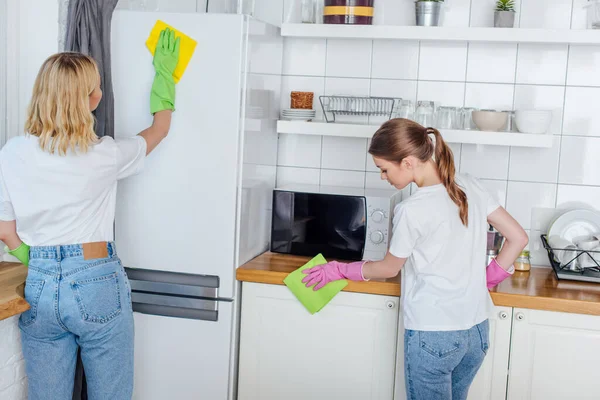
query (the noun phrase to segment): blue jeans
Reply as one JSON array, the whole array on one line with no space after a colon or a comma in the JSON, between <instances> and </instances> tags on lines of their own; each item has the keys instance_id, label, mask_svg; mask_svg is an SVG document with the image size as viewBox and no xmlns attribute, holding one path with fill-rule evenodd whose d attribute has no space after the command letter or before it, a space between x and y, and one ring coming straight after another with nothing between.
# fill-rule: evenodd
<instances>
[{"instance_id":1,"label":"blue jeans","mask_svg":"<svg viewBox=\"0 0 600 400\"><path fill-rule=\"evenodd\" d=\"M35 247L30 248L30 261L24 296L32 308L21 315L19 323L28 380L29 400L72 400L77 352L79 346L87 380L88 396L89 400L131 400L133 385L133 360L134 326L130 287L124 270L116 254L114 244L108 243L108 258L84 260L82 245Z\"/></svg>"},{"instance_id":2,"label":"blue jeans","mask_svg":"<svg viewBox=\"0 0 600 400\"><path fill-rule=\"evenodd\" d=\"M405 376L406 392L408 400L463 400L467 398L469 388L476 374L483 362L489 347L489 322L487 320L467 330L455 331L423 331L405 330Z\"/></svg>"}]
</instances>

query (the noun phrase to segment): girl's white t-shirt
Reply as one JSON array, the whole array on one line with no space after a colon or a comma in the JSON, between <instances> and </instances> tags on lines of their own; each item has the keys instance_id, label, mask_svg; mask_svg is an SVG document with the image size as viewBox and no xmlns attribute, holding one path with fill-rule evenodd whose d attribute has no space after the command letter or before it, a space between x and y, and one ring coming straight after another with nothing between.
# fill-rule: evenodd
<instances>
[{"instance_id":1,"label":"girl's white t-shirt","mask_svg":"<svg viewBox=\"0 0 600 400\"><path fill-rule=\"evenodd\" d=\"M468 202L468 227L463 225L459 216L458 206L452 201L443 184L420 188L409 198L396 206L393 222L393 232L389 251L394 256L408 259L403 269L401 296L403 307L405 329L428 331L444 331L469 329L489 318L493 305L486 283L487 216L499 207L497 200L485 190L478 180L468 175L460 175L455 178L459 186L465 191Z\"/></svg>"},{"instance_id":2,"label":"girl's white t-shirt","mask_svg":"<svg viewBox=\"0 0 600 400\"><path fill-rule=\"evenodd\" d=\"M146 141L139 136L117 141L109 137L103 137L85 153L70 151L64 156L43 151L39 145L39 138L31 135L26 135L10 139L0 152L0 220L8 221L16 220L17 231L22 241L31 246L61 245L113 240L113 225L115 216L117 181L137 173L143 168L146 151Z\"/></svg>"}]
</instances>

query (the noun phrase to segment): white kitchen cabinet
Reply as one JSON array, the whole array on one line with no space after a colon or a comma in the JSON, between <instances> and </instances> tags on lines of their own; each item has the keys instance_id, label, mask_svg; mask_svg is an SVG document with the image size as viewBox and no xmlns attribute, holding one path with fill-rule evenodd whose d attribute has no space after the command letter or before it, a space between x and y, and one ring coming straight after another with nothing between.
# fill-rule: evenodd
<instances>
[{"instance_id":1,"label":"white kitchen cabinet","mask_svg":"<svg viewBox=\"0 0 600 400\"><path fill-rule=\"evenodd\" d=\"M319 313L311 315L285 286L250 283L243 282L242 296L238 400L328 400L332 399L389 400L393 398L399 310L399 299L395 297L341 292Z\"/></svg>"},{"instance_id":2,"label":"white kitchen cabinet","mask_svg":"<svg viewBox=\"0 0 600 400\"><path fill-rule=\"evenodd\" d=\"M502 400L506 399L506 391L508 375L508 369L510 349L511 329L513 309L508 307L495 307L493 313L489 319L490 325L490 346L483 364L475 378L469 391L468 400Z\"/></svg>"},{"instance_id":3,"label":"white kitchen cabinet","mask_svg":"<svg viewBox=\"0 0 600 400\"><path fill-rule=\"evenodd\" d=\"M520 309L514 308L508 395L507 400L600 399L600 379L598 375L598 366L600 362L600 317L587 315Z\"/></svg>"},{"instance_id":4,"label":"white kitchen cabinet","mask_svg":"<svg viewBox=\"0 0 600 400\"><path fill-rule=\"evenodd\" d=\"M506 307L495 307L494 311L490 319L490 347L483 364L474 380L469 392L468 400L504 400L506 397L506 390L510 345L512 314L512 308ZM395 400L404 400L407 398L405 389L404 368L404 333L402 325L402 321L400 321L400 329L398 337L398 344L397 348L398 360L396 367Z\"/></svg>"}]
</instances>

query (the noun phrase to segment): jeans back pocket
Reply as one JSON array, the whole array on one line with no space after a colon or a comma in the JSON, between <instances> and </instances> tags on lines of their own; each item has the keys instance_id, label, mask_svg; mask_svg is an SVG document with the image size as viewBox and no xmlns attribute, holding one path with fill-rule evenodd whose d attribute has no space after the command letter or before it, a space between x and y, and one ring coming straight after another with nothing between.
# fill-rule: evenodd
<instances>
[{"instance_id":1,"label":"jeans back pocket","mask_svg":"<svg viewBox=\"0 0 600 400\"><path fill-rule=\"evenodd\" d=\"M121 313L121 304L118 277L117 272L111 274L84 280L72 282L71 287L74 293L83 320L88 322L101 323L107 323Z\"/></svg>"},{"instance_id":2,"label":"jeans back pocket","mask_svg":"<svg viewBox=\"0 0 600 400\"><path fill-rule=\"evenodd\" d=\"M36 319L38 306L45 282L44 280L39 280L27 279L25 285L24 293L25 299L28 303L31 308L20 315L20 322L22 326L28 326L34 323Z\"/></svg>"},{"instance_id":3,"label":"jeans back pocket","mask_svg":"<svg viewBox=\"0 0 600 400\"><path fill-rule=\"evenodd\" d=\"M419 340L420 348L426 352L438 358L444 358L449 356L459 350L464 343L464 340L461 336L461 331L419 331Z\"/></svg>"}]
</instances>

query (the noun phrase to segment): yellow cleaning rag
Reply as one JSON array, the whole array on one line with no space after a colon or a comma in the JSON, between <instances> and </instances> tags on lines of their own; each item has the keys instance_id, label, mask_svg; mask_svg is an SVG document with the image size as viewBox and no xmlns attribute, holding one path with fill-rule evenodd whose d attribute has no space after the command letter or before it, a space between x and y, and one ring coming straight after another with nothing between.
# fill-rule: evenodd
<instances>
[{"instance_id":1,"label":"yellow cleaning rag","mask_svg":"<svg viewBox=\"0 0 600 400\"><path fill-rule=\"evenodd\" d=\"M179 60L173 75L177 84L183 75L194 52L197 44L196 40L195 40L162 21L157 20L145 44L153 56L161 31L168 27L169 28L175 30L175 36L180 38L180 51Z\"/></svg>"}]
</instances>

